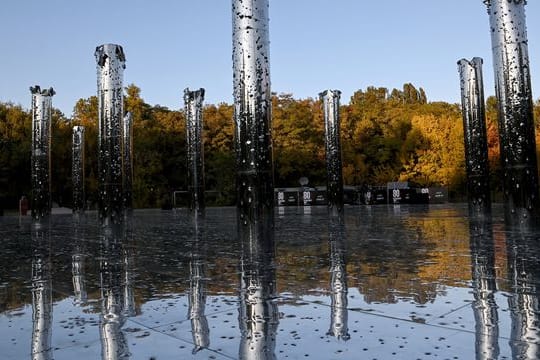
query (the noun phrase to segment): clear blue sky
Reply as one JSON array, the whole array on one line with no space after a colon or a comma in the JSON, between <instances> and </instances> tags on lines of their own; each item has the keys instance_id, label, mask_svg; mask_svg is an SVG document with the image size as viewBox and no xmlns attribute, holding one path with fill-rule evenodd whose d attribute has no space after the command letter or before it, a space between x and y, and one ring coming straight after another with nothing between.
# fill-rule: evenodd
<instances>
[{"instance_id":1,"label":"clear blue sky","mask_svg":"<svg viewBox=\"0 0 540 360\"><path fill-rule=\"evenodd\" d=\"M206 89L206 103L232 102L231 23L231 0L98 0L88 1L66 0L2 0L0 15L0 102L13 101L28 109L30 102L29 86L36 84L46 87L53 86L57 92L52 104L70 117L76 100L96 94L96 67L93 54L96 46L105 43L116 43L123 46L127 57L124 84L134 83L142 89L142 96L147 103L176 109L183 108L182 92L185 87ZM459 82L456 62L461 58L483 57L486 95L494 94L490 36L487 11L481 0L376 0L270 0L270 26L272 91L291 93L297 98L316 97L320 91L330 88L343 90L342 102L347 103L353 92L371 85L392 88L410 82L425 89L430 101L459 102ZM534 99L540 98L540 3L534 0L526 6Z\"/></svg>"}]
</instances>

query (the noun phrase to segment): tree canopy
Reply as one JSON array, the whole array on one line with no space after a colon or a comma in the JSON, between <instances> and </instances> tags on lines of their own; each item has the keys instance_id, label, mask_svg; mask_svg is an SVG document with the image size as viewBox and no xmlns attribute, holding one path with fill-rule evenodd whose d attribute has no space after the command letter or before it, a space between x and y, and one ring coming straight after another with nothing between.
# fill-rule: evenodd
<instances>
[{"instance_id":1,"label":"tree canopy","mask_svg":"<svg viewBox=\"0 0 540 360\"><path fill-rule=\"evenodd\" d=\"M448 187L452 194L465 194L465 182L463 132L460 106L443 102L428 102L425 90L405 83L402 89L371 87L356 91L340 109L344 183L348 185L383 185L389 181L410 181L422 186L438 185ZM186 190L185 121L183 110L171 110L163 106L147 104L141 96L141 89L133 84L126 87L125 110L132 112L134 125L134 207L157 207L171 201L170 196L174 190ZM297 186L299 177L308 176L311 185L325 185L326 173L324 146L324 120L319 99L295 99L292 94L273 94L273 109L272 124L274 151L274 174L276 187ZM53 110L52 166L53 202L70 207L71 197L71 130L74 125L86 126L86 192L89 204L95 206L97 189L97 135L98 101L94 95L77 101L70 119L57 110ZM4 200L3 208L15 208L19 197L30 193L31 113L20 106L9 103L0 103L0 199ZM206 189L213 191L209 204L230 205L234 202L233 106L225 103L205 105L203 110ZM500 173L496 98L490 97L486 102L489 155L494 190L500 191L500 183L496 180ZM534 109L537 127L540 120L540 99ZM537 128L537 141L540 141L540 132Z\"/></svg>"}]
</instances>

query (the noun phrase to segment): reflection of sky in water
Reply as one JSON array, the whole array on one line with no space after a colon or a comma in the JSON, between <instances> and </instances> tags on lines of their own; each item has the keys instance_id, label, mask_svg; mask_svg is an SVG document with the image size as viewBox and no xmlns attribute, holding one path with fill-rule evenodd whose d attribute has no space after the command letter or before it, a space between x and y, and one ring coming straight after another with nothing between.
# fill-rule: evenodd
<instances>
[{"instance_id":1,"label":"reflection of sky in water","mask_svg":"<svg viewBox=\"0 0 540 360\"><path fill-rule=\"evenodd\" d=\"M93 359L102 357L103 345L99 330L103 320L103 289L117 295L115 312L121 319L107 346L120 346L115 340L123 340L134 359L163 358L239 358L241 344L250 343L241 332L246 314L255 320L250 326L257 336L264 336L264 330L275 333L275 344L268 338L268 358L351 358L364 355L370 358L423 358L436 355L441 358L475 358L475 340L483 325L475 323L483 316L475 316L470 237L466 206L439 205L430 207L346 207L343 228L334 233L327 220L325 207L313 207L307 215L302 208L288 207L276 220L275 298L271 298L273 275L244 254L244 262L241 267L242 250L237 240L234 208L208 208L205 226L196 232L184 212L136 211L128 229L101 238L94 213L74 227L71 216L53 216L49 235L40 237L42 261L50 260L53 307L51 321L51 345L54 359ZM521 234L505 232L501 207L495 207L492 230L497 290L494 295L498 320L498 344L500 356L512 357L512 351L533 352L538 333L534 326L538 313L536 286L538 274L532 260L536 250ZM29 358L33 330L32 267L37 258L32 246L32 228L29 218L3 217L0 221L0 236L5 240L0 271L0 347L7 358ZM337 314L344 314L349 340L328 334ZM347 302L334 298L332 284L342 284L346 279ZM205 325L194 338L192 330L201 325L194 316L205 317L208 325L207 339ZM347 309L337 313L331 306L337 303L347 303ZM336 247L328 243L343 233L343 244ZM192 304L205 314L190 314L190 295ZM330 272L332 268L342 271L337 282ZM240 290L241 276L250 281ZM531 337L523 343L520 334ZM272 321L271 326L263 326L263 321ZM86 296L81 298L79 289L84 289ZM99 243L106 238L109 247ZM518 255L524 248L528 256ZM278 320L272 320L277 308Z\"/></svg>"}]
</instances>

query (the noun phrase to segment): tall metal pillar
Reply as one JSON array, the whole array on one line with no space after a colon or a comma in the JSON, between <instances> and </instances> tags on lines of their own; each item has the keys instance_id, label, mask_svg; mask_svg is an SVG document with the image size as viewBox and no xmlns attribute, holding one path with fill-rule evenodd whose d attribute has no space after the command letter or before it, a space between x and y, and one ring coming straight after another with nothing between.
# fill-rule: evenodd
<instances>
[{"instance_id":1,"label":"tall metal pillar","mask_svg":"<svg viewBox=\"0 0 540 360\"><path fill-rule=\"evenodd\" d=\"M489 163L488 156L487 135L485 119L485 108L482 69L483 59L476 57L470 61L465 59L458 60L458 67L460 75L462 110L464 133L465 156L467 177L467 184L469 208L471 214L478 215L489 213L491 210L491 201L489 181Z\"/></svg>"},{"instance_id":2,"label":"tall metal pillar","mask_svg":"<svg viewBox=\"0 0 540 360\"><path fill-rule=\"evenodd\" d=\"M540 206L538 190L538 174L530 74L525 15L525 0L483 0L487 7L490 20L491 36L496 92L498 100L499 130L502 166L504 171L504 185L505 201L507 217L515 223L526 223L537 220Z\"/></svg>"},{"instance_id":3,"label":"tall metal pillar","mask_svg":"<svg viewBox=\"0 0 540 360\"><path fill-rule=\"evenodd\" d=\"M32 218L39 219L51 214L51 133L52 111L52 97L55 93L54 88L42 89L37 85L30 88L32 96L32 146L31 167L32 189L31 203L32 205Z\"/></svg>"},{"instance_id":4,"label":"tall metal pillar","mask_svg":"<svg viewBox=\"0 0 540 360\"><path fill-rule=\"evenodd\" d=\"M132 189L133 187L133 120L131 112L129 112L124 116L123 123L123 156L124 154L123 163L123 182L124 204L125 210L131 210L133 206L133 193Z\"/></svg>"},{"instance_id":5,"label":"tall metal pillar","mask_svg":"<svg viewBox=\"0 0 540 360\"><path fill-rule=\"evenodd\" d=\"M341 91L337 90L327 90L319 94L322 103L325 123L326 164L327 168L327 194L329 215L337 215L343 212L343 190L342 167L342 158L340 136L340 119L339 112Z\"/></svg>"},{"instance_id":6,"label":"tall metal pillar","mask_svg":"<svg viewBox=\"0 0 540 360\"><path fill-rule=\"evenodd\" d=\"M122 218L124 198L123 189L123 138L122 134L123 110L123 71L125 67L125 56L121 45L106 44L97 47L95 53L97 63L98 109L99 115L98 144L98 185L99 189L98 202L99 206L98 213L103 225L120 222Z\"/></svg>"},{"instance_id":7,"label":"tall metal pillar","mask_svg":"<svg viewBox=\"0 0 540 360\"><path fill-rule=\"evenodd\" d=\"M269 0L232 0L233 30L233 66L235 137L237 202L242 223L253 222L269 219L273 225L274 196L273 181L273 169L271 123L271 93L270 84L268 12Z\"/></svg>"},{"instance_id":8,"label":"tall metal pillar","mask_svg":"<svg viewBox=\"0 0 540 360\"><path fill-rule=\"evenodd\" d=\"M80 213L84 212L85 206L85 171L84 169L85 163L84 159L85 155L85 130L84 126L73 126L72 143L72 168L73 202L73 213Z\"/></svg>"},{"instance_id":9,"label":"tall metal pillar","mask_svg":"<svg viewBox=\"0 0 540 360\"><path fill-rule=\"evenodd\" d=\"M205 91L203 88L195 91L190 91L188 87L184 91L186 126L186 150L188 181L189 205L190 210L202 215L205 209L204 192L205 192L204 171L204 147L202 134L203 126L202 109Z\"/></svg>"}]
</instances>

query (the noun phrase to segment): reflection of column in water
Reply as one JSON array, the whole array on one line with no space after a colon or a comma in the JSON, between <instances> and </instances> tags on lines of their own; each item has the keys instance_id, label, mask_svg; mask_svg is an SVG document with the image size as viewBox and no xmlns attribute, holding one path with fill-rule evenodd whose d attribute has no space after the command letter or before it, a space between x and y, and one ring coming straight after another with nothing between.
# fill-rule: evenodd
<instances>
[{"instance_id":1,"label":"reflection of column in water","mask_svg":"<svg viewBox=\"0 0 540 360\"><path fill-rule=\"evenodd\" d=\"M347 340L351 337L348 332L348 303L347 298L348 292L345 253L345 232L343 219L340 215L338 218L330 218L329 223L330 269L331 282L330 280L331 296L331 321L330 328L327 334L343 340Z\"/></svg>"},{"instance_id":2,"label":"reflection of column in water","mask_svg":"<svg viewBox=\"0 0 540 360\"><path fill-rule=\"evenodd\" d=\"M198 213L203 213L205 208L204 193L205 189L204 176L204 148L202 132L203 128L202 108L204 99L205 90L202 88L195 91L190 91L187 87L184 91L186 126L186 150L188 183L189 209Z\"/></svg>"},{"instance_id":3,"label":"reflection of column in water","mask_svg":"<svg viewBox=\"0 0 540 360\"><path fill-rule=\"evenodd\" d=\"M85 153L84 149L85 145L85 130L84 126L74 126L72 136L72 177L73 195L72 208L74 213L81 213L84 211L85 203L85 188L84 184L85 180L85 176L84 167L85 163L84 159Z\"/></svg>"},{"instance_id":4,"label":"reflection of column in water","mask_svg":"<svg viewBox=\"0 0 540 360\"><path fill-rule=\"evenodd\" d=\"M241 338L239 354L239 359L276 359L275 352L276 338L278 323L278 307L275 301L276 293L276 280L274 259L275 254L273 230L262 232L254 226L249 226L239 232L242 245L242 252L240 282L239 326L241 331Z\"/></svg>"},{"instance_id":5,"label":"reflection of column in water","mask_svg":"<svg viewBox=\"0 0 540 360\"><path fill-rule=\"evenodd\" d=\"M133 232L133 218L129 215L125 217L123 241L123 255L124 275L123 294L124 298L123 309L123 315L127 317L136 316L136 307L133 286L133 278L135 270L134 265L134 255Z\"/></svg>"},{"instance_id":6,"label":"reflection of column in water","mask_svg":"<svg viewBox=\"0 0 540 360\"><path fill-rule=\"evenodd\" d=\"M74 234L74 242L75 240L74 251L72 257L72 279L74 291L75 303L78 304L84 304L87 300L87 295L85 283L85 246L84 225L80 223L83 219L75 216L75 219L73 228Z\"/></svg>"},{"instance_id":7,"label":"reflection of column in water","mask_svg":"<svg viewBox=\"0 0 540 360\"><path fill-rule=\"evenodd\" d=\"M479 216L477 217L471 216L469 225L470 233L470 241L472 268L472 283L474 298L473 306L476 328L476 353L477 359L497 359L499 355L499 349L498 338L499 334L497 306L495 301L496 283L495 256L494 243L491 220L489 217Z\"/></svg>"},{"instance_id":8,"label":"reflection of column in water","mask_svg":"<svg viewBox=\"0 0 540 360\"><path fill-rule=\"evenodd\" d=\"M36 85L30 88L32 95L32 142L31 165L32 193L31 201L33 218L38 219L42 218L50 214L51 208L51 133L52 111L52 97L55 93L53 88L43 89Z\"/></svg>"},{"instance_id":9,"label":"reflection of column in water","mask_svg":"<svg viewBox=\"0 0 540 360\"><path fill-rule=\"evenodd\" d=\"M52 288L52 282L50 256L50 249L49 224L45 222L37 222L32 224L32 244L33 248L32 269L32 306L33 312L32 319L33 323L31 352L33 360L53 360L53 350L51 345L52 333L52 317L53 311Z\"/></svg>"},{"instance_id":10,"label":"reflection of column in water","mask_svg":"<svg viewBox=\"0 0 540 360\"><path fill-rule=\"evenodd\" d=\"M192 252L190 264L190 285L189 308L189 316L191 323L192 335L195 346L193 350L194 354L203 349L208 347L210 343L208 322L205 315L206 295L206 255L204 229L204 220L200 218L194 218L194 236L192 246Z\"/></svg>"},{"instance_id":11,"label":"reflection of column in water","mask_svg":"<svg viewBox=\"0 0 540 360\"><path fill-rule=\"evenodd\" d=\"M106 44L97 47L95 53L97 64L97 75L99 110L98 115L99 119L98 144L98 165L99 207L98 211L100 220L105 224L120 222L124 203L123 184L123 139L122 135L123 109L123 73L125 66L125 56L121 46L113 44Z\"/></svg>"},{"instance_id":12,"label":"reflection of column in water","mask_svg":"<svg viewBox=\"0 0 540 360\"><path fill-rule=\"evenodd\" d=\"M75 301L78 304L82 304L86 303L87 299L87 295L85 283L85 274L84 270L85 264L85 255L76 249L76 253L72 257L72 278L74 291Z\"/></svg>"},{"instance_id":13,"label":"reflection of column in water","mask_svg":"<svg viewBox=\"0 0 540 360\"><path fill-rule=\"evenodd\" d=\"M256 221L273 212L274 198L271 123L271 100L269 54L268 11L269 0L232 0L233 28L233 56L235 139L236 165L237 176L236 181L238 206L242 209L241 216Z\"/></svg>"},{"instance_id":14,"label":"reflection of column in water","mask_svg":"<svg viewBox=\"0 0 540 360\"><path fill-rule=\"evenodd\" d=\"M124 301L122 285L123 280L122 241L122 234L124 230L122 226L115 226L102 228L101 256L100 273L102 312L100 320L100 333L102 348L102 357L104 360L119 359L128 359L130 355L127 343L121 328L125 321L124 312Z\"/></svg>"},{"instance_id":15,"label":"reflection of column in water","mask_svg":"<svg viewBox=\"0 0 540 360\"><path fill-rule=\"evenodd\" d=\"M124 116L123 123L123 144L122 144L124 153L123 168L123 194L124 206L126 210L131 210L133 206L133 198L132 194L133 180L133 120L131 112L129 112Z\"/></svg>"},{"instance_id":16,"label":"reflection of column in water","mask_svg":"<svg viewBox=\"0 0 540 360\"><path fill-rule=\"evenodd\" d=\"M489 180L489 172L487 138L485 119L484 90L483 87L482 66L483 60L475 56L471 61L464 59L458 60L458 65L460 76L462 103L462 112L464 131L464 138L467 178L467 187L470 212L474 214L478 213L483 214L491 210L491 202Z\"/></svg>"},{"instance_id":17,"label":"reflection of column in water","mask_svg":"<svg viewBox=\"0 0 540 360\"><path fill-rule=\"evenodd\" d=\"M499 131L501 154L501 161L504 173L504 187L505 199L508 221L528 222L530 218L537 218L539 207L538 180L537 160L532 98L525 15L525 7L526 1L492 0L484 0L487 6L490 20L492 50L498 105Z\"/></svg>"},{"instance_id":18,"label":"reflection of column in water","mask_svg":"<svg viewBox=\"0 0 540 360\"><path fill-rule=\"evenodd\" d=\"M540 248L537 237L538 232L521 232L509 233L510 237L507 241L510 281L511 279L513 296L509 298L509 305L512 321L510 340L513 359L540 359L540 306L539 302L540 294L539 286L540 282Z\"/></svg>"},{"instance_id":19,"label":"reflection of column in water","mask_svg":"<svg viewBox=\"0 0 540 360\"><path fill-rule=\"evenodd\" d=\"M342 167L342 159L340 135L340 120L339 113L341 92L338 90L327 90L319 94L323 107L325 126L326 161L327 173L327 195L329 212L333 215L337 215L343 211L343 190Z\"/></svg>"}]
</instances>

